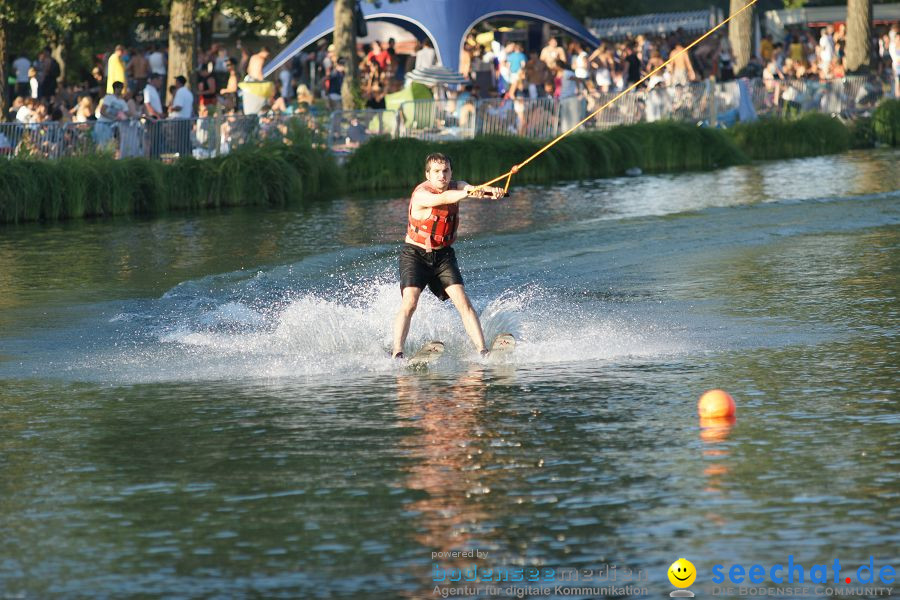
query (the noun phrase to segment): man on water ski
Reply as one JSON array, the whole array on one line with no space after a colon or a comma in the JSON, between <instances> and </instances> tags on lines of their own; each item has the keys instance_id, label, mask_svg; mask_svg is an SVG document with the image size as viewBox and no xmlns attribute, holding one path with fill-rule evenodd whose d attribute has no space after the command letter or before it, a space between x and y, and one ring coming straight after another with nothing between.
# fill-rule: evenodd
<instances>
[{"instance_id":1,"label":"man on water ski","mask_svg":"<svg viewBox=\"0 0 900 600\"><path fill-rule=\"evenodd\" d=\"M463 181L451 180L452 170L450 157L435 152L425 158L425 181L416 187L410 200L407 231L399 259L402 304L395 318L392 357L403 358L403 348L409 329L411 318L416 309L420 294L426 285L442 302L449 298L460 313L466 331L482 356L488 352L479 319L465 291L452 244L455 239L458 223L459 202L467 198L491 197L497 199L504 196L503 188L473 186Z\"/></svg>"}]
</instances>

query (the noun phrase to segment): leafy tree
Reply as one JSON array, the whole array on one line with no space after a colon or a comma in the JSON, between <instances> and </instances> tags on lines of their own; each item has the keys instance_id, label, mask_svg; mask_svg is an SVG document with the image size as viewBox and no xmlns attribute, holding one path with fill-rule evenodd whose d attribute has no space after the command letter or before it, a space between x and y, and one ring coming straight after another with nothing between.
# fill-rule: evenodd
<instances>
[{"instance_id":1,"label":"leafy tree","mask_svg":"<svg viewBox=\"0 0 900 600\"><path fill-rule=\"evenodd\" d=\"M215 13L219 11L224 11L234 18L237 25L235 33L240 39L251 37L261 30L271 28L280 23L287 24L289 33L299 31L327 5L328 0L315 0L299 3L288 0L162 0L168 5L169 21L169 81L167 85L172 85L175 76L180 74L190 77L193 73L196 33L195 24L202 26L210 23Z\"/></svg>"},{"instance_id":2,"label":"leafy tree","mask_svg":"<svg viewBox=\"0 0 900 600\"><path fill-rule=\"evenodd\" d=\"M100 0L38 0L34 6L34 22L42 38L51 48L52 54L60 64L61 76L65 80L68 51L72 37L72 32L89 21L94 16L100 13L101 5Z\"/></svg>"},{"instance_id":3,"label":"leafy tree","mask_svg":"<svg viewBox=\"0 0 900 600\"><path fill-rule=\"evenodd\" d=\"M28 22L32 15L33 3L28 0L0 0L0 121L6 121L8 113L9 102L7 80L7 68L8 64L7 45L13 27L18 24Z\"/></svg>"},{"instance_id":4,"label":"leafy tree","mask_svg":"<svg viewBox=\"0 0 900 600\"><path fill-rule=\"evenodd\" d=\"M293 2L285 0L206 0L206 6L201 6L198 12L198 20L203 21L211 18L214 12L225 10L236 19L236 35L240 38L253 37L258 31L270 28L279 23L287 24L289 35L298 33L328 4L329 0L306 0L302 2Z\"/></svg>"}]
</instances>

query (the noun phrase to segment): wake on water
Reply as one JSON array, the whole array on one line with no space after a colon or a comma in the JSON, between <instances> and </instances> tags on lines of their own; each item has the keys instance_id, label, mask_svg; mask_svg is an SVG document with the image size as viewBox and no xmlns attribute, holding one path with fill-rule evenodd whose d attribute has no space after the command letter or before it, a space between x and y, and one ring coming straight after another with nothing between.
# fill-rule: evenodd
<instances>
[{"instance_id":1,"label":"wake on water","mask_svg":"<svg viewBox=\"0 0 900 600\"><path fill-rule=\"evenodd\" d=\"M314 291L293 291L269 271L250 278L219 276L181 284L158 300L143 305L139 312L118 314L110 321L118 326L113 349L93 351L90 360L78 361L68 370L86 377L134 383L141 382L325 377L394 372L400 368L389 356L393 322L401 296L391 271L371 278L355 277ZM595 298L587 300L534 285L500 291L492 297L473 297L488 342L500 332L514 333L518 348L505 361L519 366L591 361L645 360L682 353L686 345L672 329L649 320L615 313ZM411 328L406 349L413 351L429 340L442 340L447 350L431 369L456 371L480 360L451 302L441 303L428 292L422 294Z\"/></svg>"}]
</instances>

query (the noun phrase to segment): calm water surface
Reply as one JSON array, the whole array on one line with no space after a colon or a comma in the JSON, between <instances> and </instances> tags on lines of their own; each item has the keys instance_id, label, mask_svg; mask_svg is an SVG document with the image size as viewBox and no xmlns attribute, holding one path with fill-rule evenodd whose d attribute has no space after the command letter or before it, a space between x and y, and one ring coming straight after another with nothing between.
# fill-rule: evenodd
<instances>
[{"instance_id":1,"label":"calm water surface","mask_svg":"<svg viewBox=\"0 0 900 600\"><path fill-rule=\"evenodd\" d=\"M900 271L900 151L882 150L682 175L649 176L517 189L509 201L465 204L458 252L468 289L490 335L510 329L520 342L509 361L477 360L453 308L424 296L412 325L410 346L441 338L448 351L429 372L406 372L387 359L391 320L399 298L394 264L407 208L404 197L344 199L291 211L248 210L0 228L0 596L20 598L121 597L435 598L435 572L461 568L590 570L599 575L578 586L633 585L658 598L672 591L665 570L682 555L699 570L693 592L709 597L714 565L787 563L843 565L842 579L870 560L900 570L900 415L897 390ZM739 403L734 424L699 423L694 405L700 392L725 387ZM479 550L481 558L432 558L432 552ZM599 572L616 565L616 581L600 582Z\"/></svg>"}]
</instances>

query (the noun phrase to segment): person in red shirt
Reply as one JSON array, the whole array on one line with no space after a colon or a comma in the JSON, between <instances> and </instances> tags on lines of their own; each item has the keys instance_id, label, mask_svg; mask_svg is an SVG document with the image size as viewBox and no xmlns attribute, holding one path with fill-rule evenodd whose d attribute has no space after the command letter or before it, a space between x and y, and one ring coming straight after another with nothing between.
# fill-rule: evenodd
<instances>
[{"instance_id":1,"label":"person in red shirt","mask_svg":"<svg viewBox=\"0 0 900 600\"><path fill-rule=\"evenodd\" d=\"M411 196L408 213L408 223L405 243L400 252L399 262L402 303L394 321L392 357L403 358L403 348L421 292L426 286L441 300L451 299L461 317L466 331L478 351L484 356L488 352L479 318L466 293L452 244L455 240L458 223L459 203L466 198L503 198L503 188L473 186L463 181L453 181L451 159L443 154L435 153L427 156L425 162L425 181L417 186Z\"/></svg>"},{"instance_id":2,"label":"person in red shirt","mask_svg":"<svg viewBox=\"0 0 900 600\"><path fill-rule=\"evenodd\" d=\"M199 68L197 79L197 87L199 98L199 106L213 106L217 104L218 92L214 75L209 70L208 66L205 64Z\"/></svg>"},{"instance_id":3,"label":"person in red shirt","mask_svg":"<svg viewBox=\"0 0 900 600\"><path fill-rule=\"evenodd\" d=\"M389 50L376 41L372 43L372 48L365 58L370 65L375 76L379 80L383 80L391 62L391 56Z\"/></svg>"}]
</instances>

